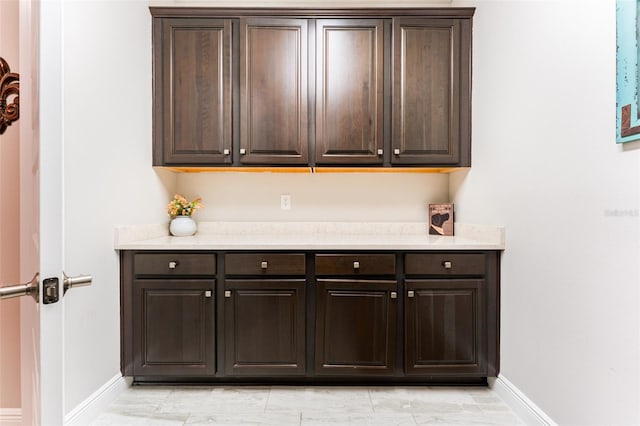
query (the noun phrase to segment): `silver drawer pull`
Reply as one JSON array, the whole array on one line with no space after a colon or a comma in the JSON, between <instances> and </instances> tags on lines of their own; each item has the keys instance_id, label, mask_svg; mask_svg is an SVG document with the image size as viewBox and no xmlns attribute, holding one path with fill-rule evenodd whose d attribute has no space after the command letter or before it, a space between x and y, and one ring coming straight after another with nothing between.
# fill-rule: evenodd
<instances>
[{"instance_id":1,"label":"silver drawer pull","mask_svg":"<svg viewBox=\"0 0 640 426\"><path fill-rule=\"evenodd\" d=\"M451 269L452 267L452 262L450 261L444 261L442 264L445 269Z\"/></svg>"},{"instance_id":2,"label":"silver drawer pull","mask_svg":"<svg viewBox=\"0 0 640 426\"><path fill-rule=\"evenodd\" d=\"M224 292L225 299L226 298L230 298L231 296L231 291L228 290Z\"/></svg>"},{"instance_id":3,"label":"silver drawer pull","mask_svg":"<svg viewBox=\"0 0 640 426\"><path fill-rule=\"evenodd\" d=\"M394 291L390 293L390 298L392 299L396 299L397 297L397 292Z\"/></svg>"},{"instance_id":4,"label":"silver drawer pull","mask_svg":"<svg viewBox=\"0 0 640 426\"><path fill-rule=\"evenodd\" d=\"M414 291L408 291L407 295L409 298L413 298L415 294Z\"/></svg>"},{"instance_id":5,"label":"silver drawer pull","mask_svg":"<svg viewBox=\"0 0 640 426\"><path fill-rule=\"evenodd\" d=\"M168 264L169 269L176 269L176 268L178 264L178 262L176 261L170 261Z\"/></svg>"},{"instance_id":6,"label":"silver drawer pull","mask_svg":"<svg viewBox=\"0 0 640 426\"><path fill-rule=\"evenodd\" d=\"M209 290L207 291L205 291L205 297L207 298L211 298L212 294L213 293Z\"/></svg>"},{"instance_id":7,"label":"silver drawer pull","mask_svg":"<svg viewBox=\"0 0 640 426\"><path fill-rule=\"evenodd\" d=\"M357 270L360 268L360 264L359 261L354 261L353 263L353 267L356 271Z\"/></svg>"},{"instance_id":8,"label":"silver drawer pull","mask_svg":"<svg viewBox=\"0 0 640 426\"><path fill-rule=\"evenodd\" d=\"M268 267L268 262L266 261L262 261L261 264L261 269L262 269L266 270Z\"/></svg>"}]
</instances>

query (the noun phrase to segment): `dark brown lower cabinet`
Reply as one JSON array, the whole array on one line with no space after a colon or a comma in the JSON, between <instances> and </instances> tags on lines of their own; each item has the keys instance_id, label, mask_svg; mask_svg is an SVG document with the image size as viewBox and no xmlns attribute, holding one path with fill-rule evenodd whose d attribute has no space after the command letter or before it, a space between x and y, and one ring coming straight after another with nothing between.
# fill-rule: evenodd
<instances>
[{"instance_id":1,"label":"dark brown lower cabinet","mask_svg":"<svg viewBox=\"0 0 640 426\"><path fill-rule=\"evenodd\" d=\"M214 307L215 281L202 279L138 279L133 282L133 351L134 355L133 372L135 376L209 376L215 373Z\"/></svg>"},{"instance_id":2,"label":"dark brown lower cabinet","mask_svg":"<svg viewBox=\"0 0 640 426\"><path fill-rule=\"evenodd\" d=\"M406 280L405 368L408 375L468 375L487 376L485 353L486 342L485 313L485 281L478 279L425 279L425 280Z\"/></svg>"},{"instance_id":3,"label":"dark brown lower cabinet","mask_svg":"<svg viewBox=\"0 0 640 426\"><path fill-rule=\"evenodd\" d=\"M486 383L486 377L496 377L499 372L500 253L496 251L398 251L328 252L244 251L124 251L121 256L121 299L122 373L137 382L248 383L453 383Z\"/></svg>"},{"instance_id":4,"label":"dark brown lower cabinet","mask_svg":"<svg viewBox=\"0 0 640 426\"><path fill-rule=\"evenodd\" d=\"M225 300L224 304L225 320L224 326L225 356L225 374L232 376L281 376L302 375L306 374L305 351L305 279L274 279L244 280L228 279L225 283Z\"/></svg>"},{"instance_id":5,"label":"dark brown lower cabinet","mask_svg":"<svg viewBox=\"0 0 640 426\"><path fill-rule=\"evenodd\" d=\"M397 303L397 282L393 280L365 280L317 279L316 296L317 303L316 326L315 375L350 376L367 376L390 375L394 374Z\"/></svg>"}]
</instances>

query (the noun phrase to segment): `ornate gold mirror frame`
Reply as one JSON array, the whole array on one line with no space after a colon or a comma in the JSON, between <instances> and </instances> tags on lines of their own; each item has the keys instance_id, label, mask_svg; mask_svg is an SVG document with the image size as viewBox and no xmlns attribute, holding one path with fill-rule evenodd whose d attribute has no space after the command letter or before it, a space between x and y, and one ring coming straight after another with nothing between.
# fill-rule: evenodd
<instances>
[{"instance_id":1,"label":"ornate gold mirror frame","mask_svg":"<svg viewBox=\"0 0 640 426\"><path fill-rule=\"evenodd\" d=\"M11 73L8 63L0 56L0 135L4 133L8 126L19 119L19 77L18 73Z\"/></svg>"}]
</instances>

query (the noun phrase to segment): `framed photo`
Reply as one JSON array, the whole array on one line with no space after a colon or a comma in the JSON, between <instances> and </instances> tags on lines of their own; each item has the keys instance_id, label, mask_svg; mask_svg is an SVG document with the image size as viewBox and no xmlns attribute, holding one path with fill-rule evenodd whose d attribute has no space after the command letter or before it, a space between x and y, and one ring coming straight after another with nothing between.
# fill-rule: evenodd
<instances>
[{"instance_id":1,"label":"framed photo","mask_svg":"<svg viewBox=\"0 0 640 426\"><path fill-rule=\"evenodd\" d=\"M639 18L640 0L616 0L616 143L622 143L640 140L640 100L638 94L640 80L639 63L638 59L640 55L640 22Z\"/></svg>"},{"instance_id":2,"label":"framed photo","mask_svg":"<svg viewBox=\"0 0 640 426\"><path fill-rule=\"evenodd\" d=\"M429 204L429 234L431 235L454 236L454 208L452 203L442 203L438 204Z\"/></svg>"}]
</instances>

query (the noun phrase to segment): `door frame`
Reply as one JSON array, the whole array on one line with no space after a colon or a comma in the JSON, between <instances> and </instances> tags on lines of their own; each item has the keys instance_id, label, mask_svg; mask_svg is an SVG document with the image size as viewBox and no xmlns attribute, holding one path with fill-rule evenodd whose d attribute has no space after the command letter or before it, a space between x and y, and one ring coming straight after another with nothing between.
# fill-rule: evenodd
<instances>
[{"instance_id":1,"label":"door frame","mask_svg":"<svg viewBox=\"0 0 640 426\"><path fill-rule=\"evenodd\" d=\"M20 137L21 185L22 209L29 210L31 219L21 220L21 279L37 270L41 279L57 277L59 281L59 293L62 294L62 277L64 248L63 209L63 104L64 100L63 81L63 0L20 0L20 28L19 33L21 98ZM21 348L28 350L29 359L20 361L33 363L22 375L23 423L49 425L62 425L64 421L64 301L46 305L42 304L42 290L40 290L40 302L35 308L37 325L31 326L21 320ZM23 297L22 307L32 302Z\"/></svg>"},{"instance_id":2,"label":"door frame","mask_svg":"<svg viewBox=\"0 0 640 426\"><path fill-rule=\"evenodd\" d=\"M64 0L48 0L39 2L39 44L39 99L40 193L40 267L41 279L57 276L62 287L62 281L64 246L64 196L63 167L64 163L63 140L64 123L63 38L63 14ZM41 306L40 321L40 355L41 421L42 425L53 424L63 424L65 411L64 400L64 301L60 287L60 302Z\"/></svg>"}]
</instances>

